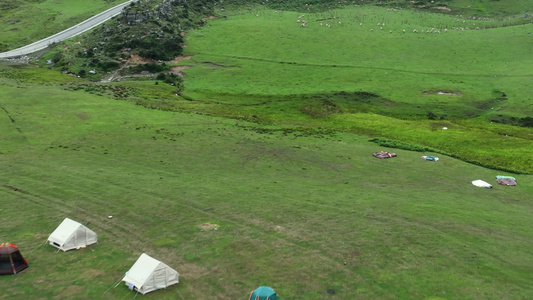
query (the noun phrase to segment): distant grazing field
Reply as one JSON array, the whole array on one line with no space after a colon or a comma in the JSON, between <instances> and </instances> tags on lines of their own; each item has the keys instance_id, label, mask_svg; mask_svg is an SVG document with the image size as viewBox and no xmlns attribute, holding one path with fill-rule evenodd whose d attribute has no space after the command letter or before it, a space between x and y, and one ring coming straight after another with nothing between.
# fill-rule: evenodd
<instances>
[{"instance_id":1,"label":"distant grazing field","mask_svg":"<svg viewBox=\"0 0 533 300\"><path fill-rule=\"evenodd\" d=\"M63 0L50 0L32 1L11 0L0 2L0 52L14 49L31 43L66 29L82 21L115 5L125 2L124 0L87 0L83 1Z\"/></svg>"},{"instance_id":2,"label":"distant grazing field","mask_svg":"<svg viewBox=\"0 0 533 300\"><path fill-rule=\"evenodd\" d=\"M517 175L518 187L497 186L495 176L512 174L481 168L443 155L437 163L420 160L421 153L376 146L365 138L352 134L303 131L193 114L152 110L114 99L104 93L75 88L86 84L83 80L44 69L0 67L1 98L0 131L0 220L2 224L2 240L17 243L31 267L15 276L0 276L3 297L101 299L132 299L136 295L121 284L115 286L143 251L181 272L180 284L145 296L160 299L245 299L251 290L260 285L271 285L283 299L527 299L533 296L530 285L533 239L530 223L533 211L533 176ZM99 244L78 251L60 252L46 244L47 237L66 216L81 222L99 234ZM371 154L381 150L395 151L399 157L386 160L375 159ZM482 179L494 184L494 189L476 188L470 181ZM138 85L127 89L132 95L141 96ZM168 85L152 86L155 90L168 91ZM106 84L111 89L118 89L119 84Z\"/></svg>"},{"instance_id":3,"label":"distant grazing field","mask_svg":"<svg viewBox=\"0 0 533 300\"><path fill-rule=\"evenodd\" d=\"M192 99L223 104L218 113L233 115L260 116L262 121L289 124L311 124L365 135L386 137L429 146L483 165L496 165L527 172L533 171L528 167L533 161L530 152L532 134L531 129L496 124L505 121L531 118L533 111L530 81L533 77L530 43L532 24L522 17L471 17L367 6L358 6L316 13L267 10L262 8L230 11L227 15L209 21L201 29L188 32L186 52L192 58L181 61L186 73L184 94ZM441 132L443 127L450 128L451 132Z\"/></svg>"},{"instance_id":4,"label":"distant grazing field","mask_svg":"<svg viewBox=\"0 0 533 300\"><path fill-rule=\"evenodd\" d=\"M532 77L530 39L531 23L507 27L501 27L514 20L491 18L479 20L440 14L363 6L318 13L287 12L259 9L209 21L206 27L188 33L186 54L194 55L192 62L198 62L198 66L187 71L187 92L193 95L231 94L242 95L285 95L361 91L372 92L397 102L405 102L426 107L429 102L436 111L446 111L445 106L457 107L491 99L495 90L505 92L509 99L504 106L497 105L495 113L489 106L486 113L533 114L529 82ZM459 93L459 95L439 95L437 91ZM191 64L190 59L182 64ZM304 20L307 27L302 27ZM216 64L202 63L208 61Z\"/></svg>"}]
</instances>

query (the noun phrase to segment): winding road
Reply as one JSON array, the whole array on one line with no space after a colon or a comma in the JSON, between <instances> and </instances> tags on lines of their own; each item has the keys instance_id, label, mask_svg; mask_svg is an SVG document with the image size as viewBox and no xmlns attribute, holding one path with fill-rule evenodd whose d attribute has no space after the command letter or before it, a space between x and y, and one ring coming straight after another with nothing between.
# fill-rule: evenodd
<instances>
[{"instance_id":1,"label":"winding road","mask_svg":"<svg viewBox=\"0 0 533 300\"><path fill-rule=\"evenodd\" d=\"M11 58L18 57L30 54L43 49L54 43L62 41L82 33L95 27L115 16L121 13L124 8L131 3L138 0L130 0L107 10L84 21L76 25L58 33L46 38L33 43L26 46L9 51L0 53L0 58Z\"/></svg>"}]
</instances>

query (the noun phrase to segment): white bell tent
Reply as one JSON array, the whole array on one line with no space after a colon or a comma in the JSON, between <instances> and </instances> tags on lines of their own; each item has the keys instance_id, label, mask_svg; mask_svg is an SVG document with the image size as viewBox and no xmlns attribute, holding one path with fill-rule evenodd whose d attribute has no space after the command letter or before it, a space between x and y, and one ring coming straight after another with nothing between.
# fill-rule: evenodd
<instances>
[{"instance_id":1,"label":"white bell tent","mask_svg":"<svg viewBox=\"0 0 533 300\"><path fill-rule=\"evenodd\" d=\"M80 223L75 221L68 218L65 218L61 224L51 234L48 239L51 245L61 250L65 251L82 248L95 243L98 241L97 234Z\"/></svg>"},{"instance_id":2,"label":"white bell tent","mask_svg":"<svg viewBox=\"0 0 533 300\"><path fill-rule=\"evenodd\" d=\"M179 283L179 273L165 264L155 259L144 253L143 253L127 273L122 280L132 290L138 291L140 293L145 294L156 290L165 288L171 285Z\"/></svg>"}]
</instances>

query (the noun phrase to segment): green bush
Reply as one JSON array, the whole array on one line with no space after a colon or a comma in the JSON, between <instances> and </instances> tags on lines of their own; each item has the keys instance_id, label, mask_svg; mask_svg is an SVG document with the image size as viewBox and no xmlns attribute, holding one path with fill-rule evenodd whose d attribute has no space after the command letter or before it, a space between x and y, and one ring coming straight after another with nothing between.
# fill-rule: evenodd
<instances>
[{"instance_id":1,"label":"green bush","mask_svg":"<svg viewBox=\"0 0 533 300\"><path fill-rule=\"evenodd\" d=\"M430 147L395 140L380 137L376 138L373 138L368 141L373 142L381 146L385 147L401 149L420 152L436 152L440 153L442 152L438 150Z\"/></svg>"}]
</instances>

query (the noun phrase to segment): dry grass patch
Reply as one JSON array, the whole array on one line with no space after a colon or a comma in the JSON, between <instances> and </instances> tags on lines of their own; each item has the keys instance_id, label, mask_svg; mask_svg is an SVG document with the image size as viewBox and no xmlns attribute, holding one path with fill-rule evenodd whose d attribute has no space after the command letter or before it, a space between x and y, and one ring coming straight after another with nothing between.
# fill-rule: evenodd
<instances>
[{"instance_id":1,"label":"dry grass patch","mask_svg":"<svg viewBox=\"0 0 533 300\"><path fill-rule=\"evenodd\" d=\"M97 269L87 269L81 274L81 278L86 279L92 279L96 277L105 275L107 273L103 270Z\"/></svg>"},{"instance_id":2,"label":"dry grass patch","mask_svg":"<svg viewBox=\"0 0 533 300\"><path fill-rule=\"evenodd\" d=\"M57 296L58 299L68 298L75 297L77 294L78 296L83 289L83 287L82 286L71 285L66 288L59 294Z\"/></svg>"},{"instance_id":3,"label":"dry grass patch","mask_svg":"<svg viewBox=\"0 0 533 300\"><path fill-rule=\"evenodd\" d=\"M195 264L185 263L186 264L181 264L175 269L179 271L178 272L189 280L195 280L204 277L208 276L211 272L206 268Z\"/></svg>"},{"instance_id":4,"label":"dry grass patch","mask_svg":"<svg viewBox=\"0 0 533 300\"><path fill-rule=\"evenodd\" d=\"M219 227L221 227L217 224L211 223L205 223L197 225L197 227L203 230L214 230Z\"/></svg>"},{"instance_id":5,"label":"dry grass patch","mask_svg":"<svg viewBox=\"0 0 533 300\"><path fill-rule=\"evenodd\" d=\"M184 70L193 66L186 65L184 66L174 66L169 68L170 73L183 77L187 76L186 75L186 74L182 72Z\"/></svg>"},{"instance_id":6,"label":"dry grass patch","mask_svg":"<svg viewBox=\"0 0 533 300\"><path fill-rule=\"evenodd\" d=\"M188 60L192 58L192 56L190 55L188 56L181 56L175 57L175 59L171 62L177 63L184 60Z\"/></svg>"}]
</instances>

